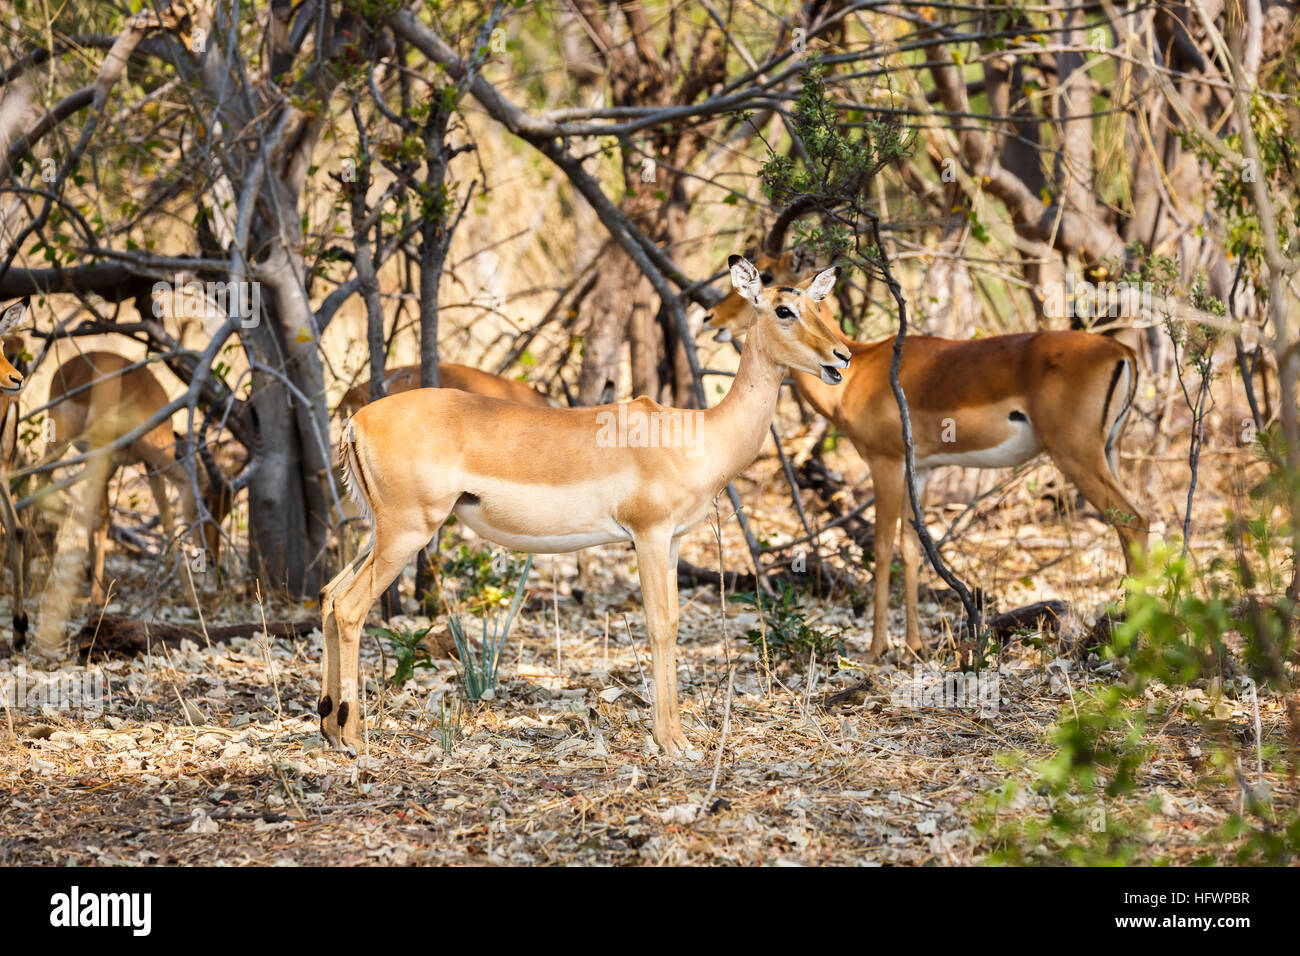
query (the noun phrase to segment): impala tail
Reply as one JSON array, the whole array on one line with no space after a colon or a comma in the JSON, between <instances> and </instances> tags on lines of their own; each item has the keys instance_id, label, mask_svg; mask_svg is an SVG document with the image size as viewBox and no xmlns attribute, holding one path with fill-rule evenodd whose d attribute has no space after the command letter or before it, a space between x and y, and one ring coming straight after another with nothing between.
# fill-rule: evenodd
<instances>
[{"instance_id":1,"label":"impala tail","mask_svg":"<svg viewBox=\"0 0 1300 956\"><path fill-rule=\"evenodd\" d=\"M338 457L345 488L362 515L371 528L371 541L373 545L374 529L374 513L369 485L362 465L353 419L349 418L344 424L342 436L339 443Z\"/></svg>"},{"instance_id":2,"label":"impala tail","mask_svg":"<svg viewBox=\"0 0 1300 956\"><path fill-rule=\"evenodd\" d=\"M1106 435L1105 452L1107 463L1113 475L1118 477L1118 465L1116 451L1116 444L1133 404L1137 387L1137 368L1134 354L1129 354L1117 362L1112 373L1104 405L1101 426ZM1111 417L1112 404L1116 404L1114 418ZM1117 395L1122 397L1116 402Z\"/></svg>"}]
</instances>

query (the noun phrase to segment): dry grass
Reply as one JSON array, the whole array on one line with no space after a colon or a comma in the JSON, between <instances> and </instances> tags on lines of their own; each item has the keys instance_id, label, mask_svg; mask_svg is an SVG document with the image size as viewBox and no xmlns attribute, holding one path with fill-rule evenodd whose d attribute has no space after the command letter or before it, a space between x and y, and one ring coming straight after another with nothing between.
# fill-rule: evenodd
<instances>
[{"instance_id":1,"label":"dry grass","mask_svg":"<svg viewBox=\"0 0 1300 956\"><path fill-rule=\"evenodd\" d=\"M649 743L648 657L631 553L609 548L596 563L583 606L572 598L573 557L540 558L530 583L530 598L511 635L498 698L464 709L455 746L446 754L440 741L440 698L460 699L455 664L420 671L400 692L382 686L380 666L393 666L374 636L363 642L370 729L368 752L355 761L322 749L313 708L318 694L320 633L307 642L250 640L104 664L112 699L103 717L13 711L15 737L0 751L0 863L620 863L977 864L989 851L970 825L981 795L1013 775L999 756L1013 751L1031 760L1047 755L1044 733L1070 701L1115 678L1095 658L1065 662L1070 680L1052 680L1046 666L1058 651L1014 644L1002 658L997 712L906 706L894 692L916 676L909 660L866 669L874 683L849 703L826 710L823 695L861 680L870 617L854 618L845 593L807 604L811 620L845 635L847 665L835 672L786 666L773 679L740 636L755 618L730 606L725 649L714 589L685 590L679 651L684 724L695 752L677 762L657 756ZM1117 593L1119 561L1108 526L1085 514L1066 522L1026 489L1027 478L1005 496L989 498L959 546L946 548L958 571L1010 606L1043 596L1068 597L1086 614ZM1237 801L1236 791L1204 788L1198 724L1181 708L1158 732L1131 806L1158 801L1148 855L1187 861ZM760 532L775 539L796 533L796 522L772 461L764 459L741 488ZM261 620L259 605L228 590L205 598L208 626ZM1207 471L1199 537L1208 542L1231 473ZM717 789L706 805L726 703L728 655L736 664L734 695ZM177 587L153 608L159 620L195 620L194 609ZM713 537L706 527L692 536L683 557L703 567L717 566ZM941 645L954 620L951 610L923 602L923 621ZM1246 747L1253 746L1253 715L1244 702L1226 715ZM1265 742L1284 736L1279 704L1266 698L1261 715ZM734 521L725 521L723 542L733 568L744 555ZM306 617L302 605L270 600L267 620ZM1177 484L1177 462L1158 463L1147 488ZM144 571L115 556L128 595ZM1269 777L1279 804L1295 800L1292 782ZM1044 800L1029 793L1011 813L1042 812ZM558 560L559 669L551 560ZM940 505L929 516L936 529L951 515ZM845 455L831 462L856 474L857 462ZM936 680L946 651L926 671ZM0 677L21 662L0 660Z\"/></svg>"}]
</instances>

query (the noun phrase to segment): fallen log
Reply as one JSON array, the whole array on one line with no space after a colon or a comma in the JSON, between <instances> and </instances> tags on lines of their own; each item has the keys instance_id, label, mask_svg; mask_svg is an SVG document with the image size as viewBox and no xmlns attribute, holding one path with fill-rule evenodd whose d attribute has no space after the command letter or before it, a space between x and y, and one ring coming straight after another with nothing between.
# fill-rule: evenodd
<instances>
[{"instance_id":1,"label":"fallen log","mask_svg":"<svg viewBox=\"0 0 1300 956\"><path fill-rule=\"evenodd\" d=\"M1069 602L1055 599L1035 603L1000 613L986 619L985 623L991 635L1004 644L1018 636L1042 630L1072 643L1084 635L1087 629ZM963 625L962 632L964 637L966 629Z\"/></svg>"},{"instance_id":2,"label":"fallen log","mask_svg":"<svg viewBox=\"0 0 1300 956\"><path fill-rule=\"evenodd\" d=\"M91 653L104 659L140 656L162 645L178 649L182 641L189 640L201 646L208 642L225 644L237 637L252 637L263 633L262 623L207 627L206 634L199 625L177 625L116 615L90 618L74 637L79 658L88 663ZM320 618L299 622L269 622L265 628L269 636L304 640L312 631L321 627Z\"/></svg>"}]
</instances>

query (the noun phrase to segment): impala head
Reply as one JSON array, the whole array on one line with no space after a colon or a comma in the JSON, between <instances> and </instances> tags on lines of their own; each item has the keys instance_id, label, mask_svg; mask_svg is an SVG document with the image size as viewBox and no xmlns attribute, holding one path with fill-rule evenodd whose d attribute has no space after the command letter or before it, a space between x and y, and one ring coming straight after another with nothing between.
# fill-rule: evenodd
<instances>
[{"instance_id":1,"label":"impala head","mask_svg":"<svg viewBox=\"0 0 1300 956\"><path fill-rule=\"evenodd\" d=\"M750 303L734 287L715 307L712 313L705 317L704 328L715 331L715 340L724 343L739 339L755 316ZM795 253L791 250L776 256L761 253L752 264L759 274L761 283L765 288L775 285L793 285L798 276L794 263Z\"/></svg>"},{"instance_id":2,"label":"impala head","mask_svg":"<svg viewBox=\"0 0 1300 956\"><path fill-rule=\"evenodd\" d=\"M835 385L843 380L839 370L849 368L850 353L826 325L822 302L834 287L838 270L834 267L822 271L799 287L774 285L765 289L759 269L741 256L733 255L729 260L734 291L753 310L744 327L757 334L770 358L779 364L819 377L827 384Z\"/></svg>"},{"instance_id":3,"label":"impala head","mask_svg":"<svg viewBox=\"0 0 1300 956\"><path fill-rule=\"evenodd\" d=\"M0 354L0 392L12 395L21 391L24 380L23 376L5 355ZM30 300L26 298L6 306L0 316L0 339L7 335L23 320Z\"/></svg>"}]
</instances>

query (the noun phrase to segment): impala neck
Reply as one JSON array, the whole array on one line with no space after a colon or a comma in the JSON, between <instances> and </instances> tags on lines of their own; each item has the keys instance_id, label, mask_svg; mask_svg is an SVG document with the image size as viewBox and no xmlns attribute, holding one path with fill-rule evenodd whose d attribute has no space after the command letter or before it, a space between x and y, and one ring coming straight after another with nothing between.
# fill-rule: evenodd
<instances>
[{"instance_id":1,"label":"impala neck","mask_svg":"<svg viewBox=\"0 0 1300 956\"><path fill-rule=\"evenodd\" d=\"M786 369L772 358L764 342L759 328L753 328L747 338L731 388L719 404L704 412L700 431L708 470L717 472L719 488L752 462L761 450L777 406L780 385Z\"/></svg>"}]
</instances>

